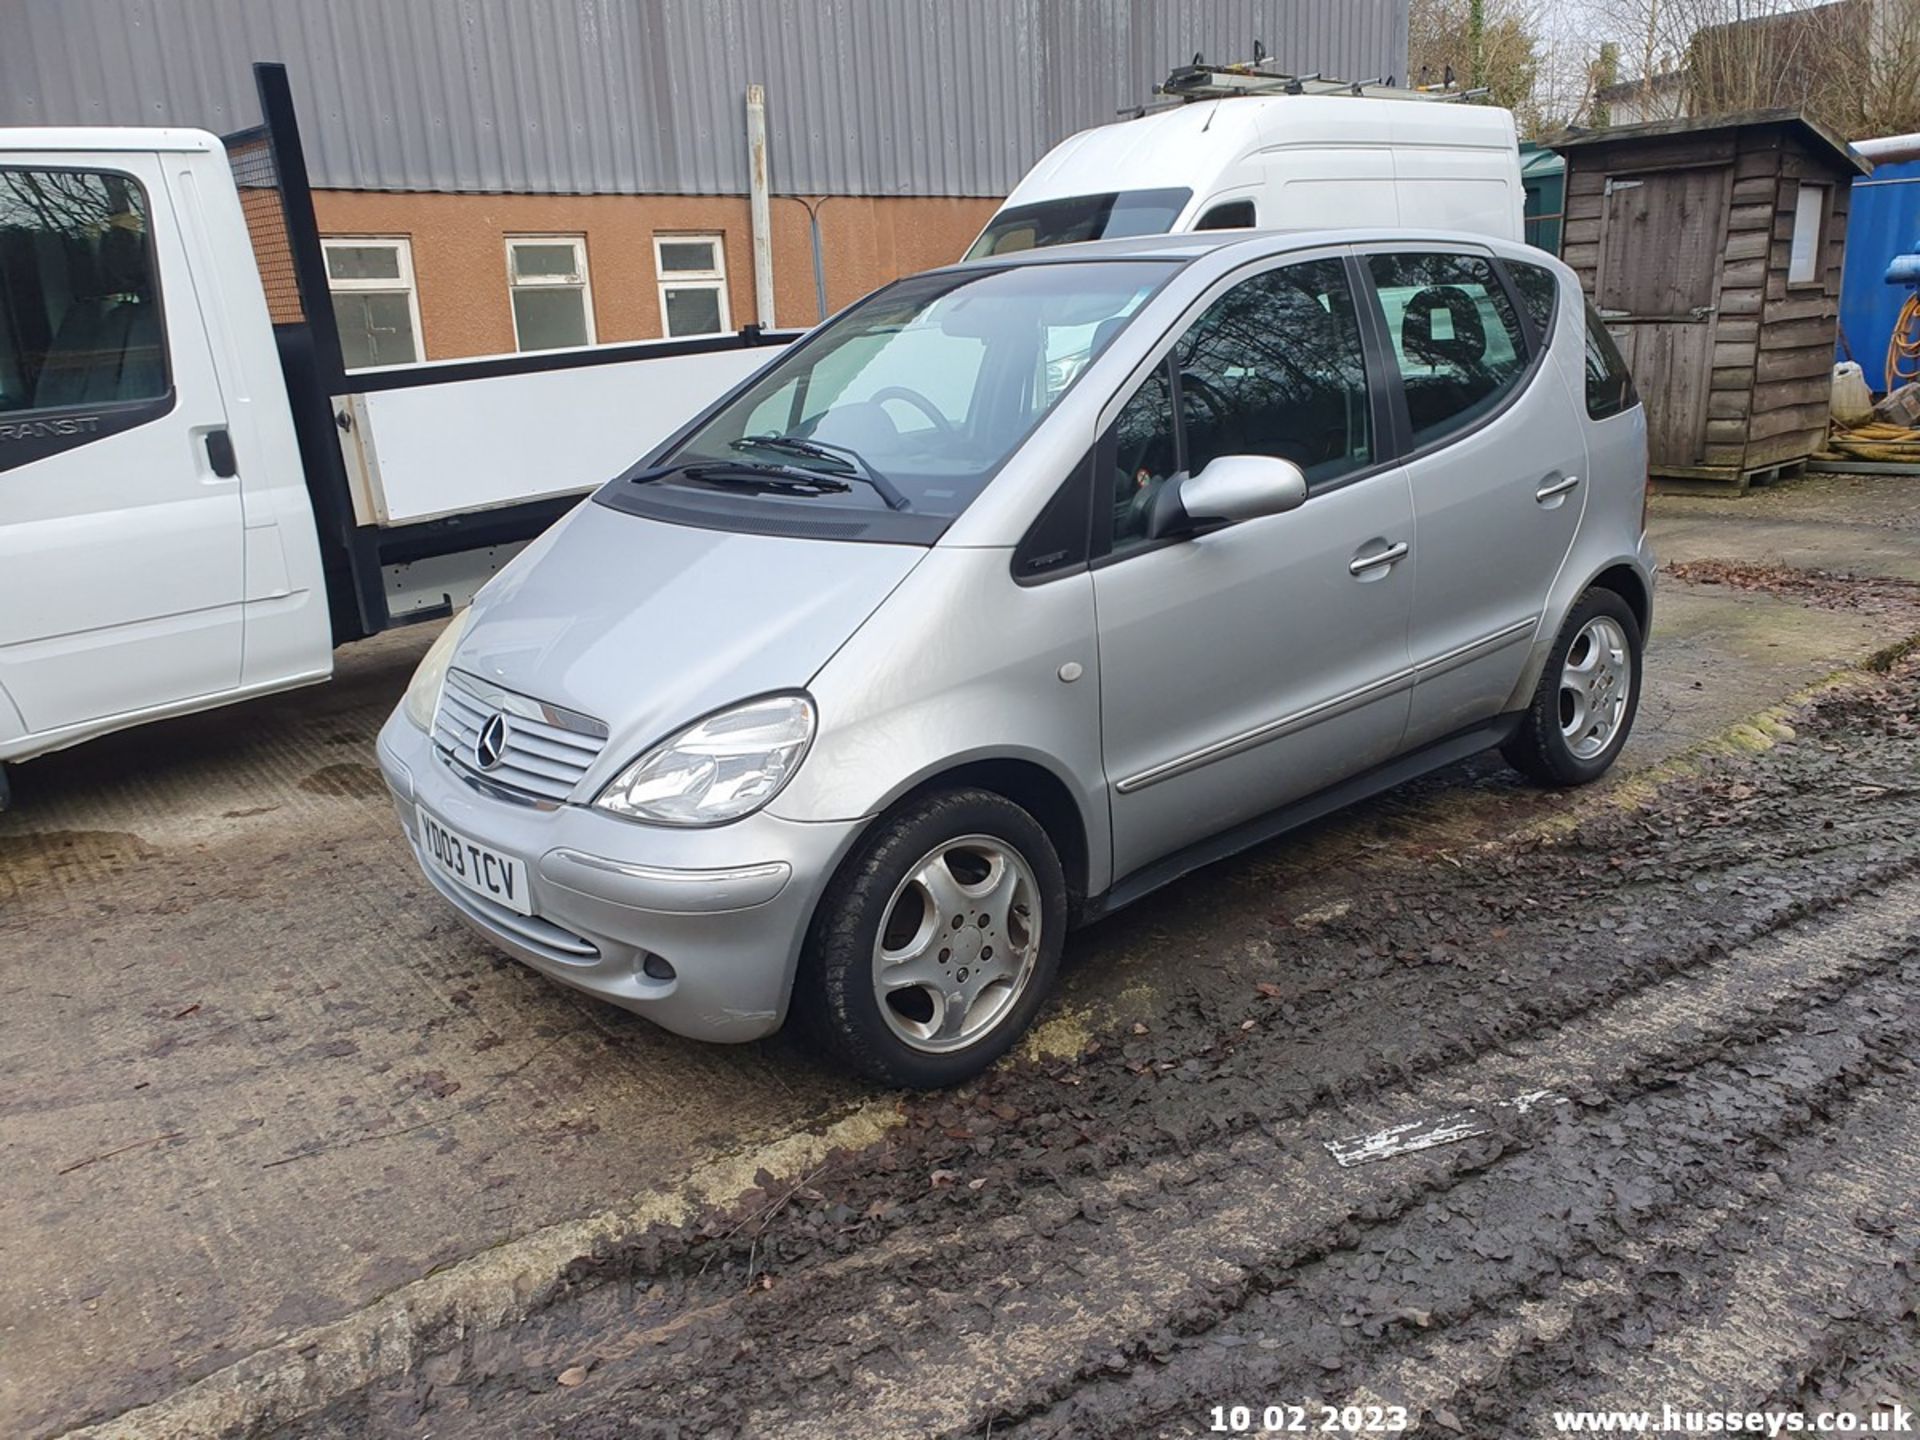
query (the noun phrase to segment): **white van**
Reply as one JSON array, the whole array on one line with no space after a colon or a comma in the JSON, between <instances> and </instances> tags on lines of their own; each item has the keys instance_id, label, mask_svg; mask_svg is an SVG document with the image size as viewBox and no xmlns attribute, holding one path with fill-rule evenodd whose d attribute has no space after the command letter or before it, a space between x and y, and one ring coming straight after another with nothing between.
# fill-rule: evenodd
<instances>
[{"instance_id":1,"label":"white van","mask_svg":"<svg viewBox=\"0 0 1920 1440\"><path fill-rule=\"evenodd\" d=\"M1080 132L1055 147L1024 177L966 254L968 259L1074 241L1225 228L1286 229L1359 226L1406 226L1523 240L1524 199L1514 119L1507 109L1430 99L1410 91L1388 98L1372 95L1249 95L1197 102Z\"/></svg>"}]
</instances>

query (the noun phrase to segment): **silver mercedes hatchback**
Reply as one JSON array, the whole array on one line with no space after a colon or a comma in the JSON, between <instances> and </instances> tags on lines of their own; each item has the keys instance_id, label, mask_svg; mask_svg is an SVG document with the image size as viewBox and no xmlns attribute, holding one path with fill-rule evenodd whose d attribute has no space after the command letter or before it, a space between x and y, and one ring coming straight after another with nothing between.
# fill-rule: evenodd
<instances>
[{"instance_id":1,"label":"silver mercedes hatchback","mask_svg":"<svg viewBox=\"0 0 1920 1440\"><path fill-rule=\"evenodd\" d=\"M420 866L448 903L492 943L546 974L696 1038L739 1042L771 1033L794 1008L842 1062L888 1084L937 1087L972 1075L1009 1048L1046 1000L1067 933L1190 871L1413 776L1494 746L1536 782L1579 785L1609 768L1634 723L1654 564L1644 533L1645 422L1628 374L1570 271L1537 249L1457 235L1348 231L1198 234L1054 248L931 271L887 286L810 333L570 514L490 582L431 648L379 742L380 760Z\"/></svg>"}]
</instances>

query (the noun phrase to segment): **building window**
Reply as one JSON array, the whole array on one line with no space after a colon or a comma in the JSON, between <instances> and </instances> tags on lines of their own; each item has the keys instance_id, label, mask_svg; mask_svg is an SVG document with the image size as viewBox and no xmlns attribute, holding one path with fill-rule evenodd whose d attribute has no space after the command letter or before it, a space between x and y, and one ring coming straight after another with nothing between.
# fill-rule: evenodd
<instances>
[{"instance_id":1,"label":"building window","mask_svg":"<svg viewBox=\"0 0 1920 1440\"><path fill-rule=\"evenodd\" d=\"M1817 285L1823 282L1822 265L1823 237L1828 185L1802 182L1797 195L1791 244L1788 280L1793 285Z\"/></svg>"},{"instance_id":2,"label":"building window","mask_svg":"<svg viewBox=\"0 0 1920 1440\"><path fill-rule=\"evenodd\" d=\"M422 358L421 326L409 240L402 238L323 238L329 286L345 367L350 370L378 366L415 363Z\"/></svg>"},{"instance_id":3,"label":"building window","mask_svg":"<svg viewBox=\"0 0 1920 1440\"><path fill-rule=\"evenodd\" d=\"M508 270L517 348L522 352L594 344L594 326L584 237L510 237L507 242Z\"/></svg>"},{"instance_id":4,"label":"building window","mask_svg":"<svg viewBox=\"0 0 1920 1440\"><path fill-rule=\"evenodd\" d=\"M722 235L658 235L654 237L661 313L666 337L684 337L725 333L730 327Z\"/></svg>"}]
</instances>

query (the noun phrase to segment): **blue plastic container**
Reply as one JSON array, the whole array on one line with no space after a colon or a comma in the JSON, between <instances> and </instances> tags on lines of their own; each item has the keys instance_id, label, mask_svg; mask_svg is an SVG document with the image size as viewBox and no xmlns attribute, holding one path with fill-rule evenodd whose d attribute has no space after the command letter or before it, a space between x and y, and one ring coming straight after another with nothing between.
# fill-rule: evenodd
<instances>
[{"instance_id":1,"label":"blue plastic container","mask_svg":"<svg viewBox=\"0 0 1920 1440\"><path fill-rule=\"evenodd\" d=\"M1847 247L1839 318L1845 339L1875 393L1883 388L1885 356L1894 323L1912 288L1920 283L1920 160L1877 166L1871 176L1853 182L1846 238ZM1888 284L1890 266L1903 278Z\"/></svg>"}]
</instances>

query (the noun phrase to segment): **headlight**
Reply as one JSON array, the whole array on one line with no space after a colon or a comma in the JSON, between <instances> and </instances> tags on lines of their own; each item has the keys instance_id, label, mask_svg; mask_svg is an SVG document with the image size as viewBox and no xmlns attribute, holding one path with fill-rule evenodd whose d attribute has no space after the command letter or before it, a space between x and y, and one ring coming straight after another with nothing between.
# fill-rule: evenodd
<instances>
[{"instance_id":1,"label":"headlight","mask_svg":"<svg viewBox=\"0 0 1920 1440\"><path fill-rule=\"evenodd\" d=\"M421 730L430 732L446 674L454 651L469 625L472 612L469 608L461 611L450 621L428 650L416 670L403 698L403 708L407 718Z\"/></svg>"},{"instance_id":2,"label":"headlight","mask_svg":"<svg viewBox=\"0 0 1920 1440\"><path fill-rule=\"evenodd\" d=\"M714 825L742 818L770 802L797 769L815 732L815 707L805 695L781 695L749 702L706 718L653 748L620 773L594 802L595 807L624 818L662 824L688 826Z\"/></svg>"}]
</instances>

